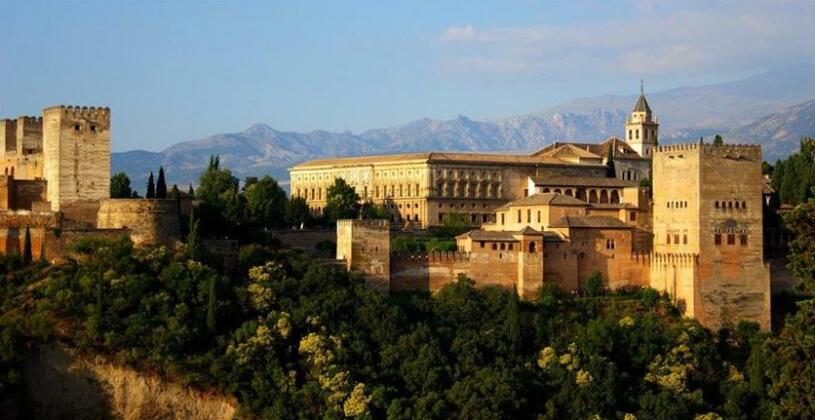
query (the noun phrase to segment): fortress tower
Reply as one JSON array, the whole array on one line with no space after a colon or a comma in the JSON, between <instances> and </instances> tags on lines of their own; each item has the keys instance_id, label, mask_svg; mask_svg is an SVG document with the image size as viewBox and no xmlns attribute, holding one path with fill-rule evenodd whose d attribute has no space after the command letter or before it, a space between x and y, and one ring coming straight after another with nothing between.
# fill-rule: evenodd
<instances>
[{"instance_id":1,"label":"fortress tower","mask_svg":"<svg viewBox=\"0 0 815 420\"><path fill-rule=\"evenodd\" d=\"M760 146L692 144L656 147L653 156L653 255L651 269L651 286L669 293L686 316L692 316L714 331L722 327L733 327L741 320L756 321L765 330L770 329L770 270L763 260L763 248L761 151Z\"/></svg>"},{"instance_id":2,"label":"fortress tower","mask_svg":"<svg viewBox=\"0 0 815 420\"><path fill-rule=\"evenodd\" d=\"M651 157L652 151L658 136L658 123L653 117L652 112L645 97L641 85L641 93L634 107L630 116L625 125L625 138L627 143L642 157Z\"/></svg>"},{"instance_id":3,"label":"fortress tower","mask_svg":"<svg viewBox=\"0 0 815 420\"><path fill-rule=\"evenodd\" d=\"M99 200L110 198L110 108L55 106L44 110L43 144L44 162L44 176L47 182L47 197L53 211L64 211L68 217L74 212L80 213L95 221L96 211Z\"/></svg>"}]
</instances>

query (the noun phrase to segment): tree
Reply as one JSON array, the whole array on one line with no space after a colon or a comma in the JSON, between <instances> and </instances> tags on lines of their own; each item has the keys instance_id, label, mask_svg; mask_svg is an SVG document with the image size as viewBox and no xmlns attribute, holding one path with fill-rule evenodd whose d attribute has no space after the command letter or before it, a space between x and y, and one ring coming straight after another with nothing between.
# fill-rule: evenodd
<instances>
[{"instance_id":1,"label":"tree","mask_svg":"<svg viewBox=\"0 0 815 420\"><path fill-rule=\"evenodd\" d=\"M189 232L187 238L187 255L191 260L200 261L203 255L200 233L200 221L195 217L195 213L193 210L190 215Z\"/></svg>"},{"instance_id":2,"label":"tree","mask_svg":"<svg viewBox=\"0 0 815 420\"><path fill-rule=\"evenodd\" d=\"M508 295L508 298L506 324L506 330L508 341L513 352L518 352L522 346L521 339L520 312L517 292L512 289Z\"/></svg>"},{"instance_id":3,"label":"tree","mask_svg":"<svg viewBox=\"0 0 815 420\"><path fill-rule=\"evenodd\" d=\"M208 168L202 173L200 177L196 196L213 207L222 210L224 207L225 197L229 190L239 191L239 179L233 176L230 170L220 168L220 162L218 156L211 156Z\"/></svg>"},{"instance_id":4,"label":"tree","mask_svg":"<svg viewBox=\"0 0 815 420\"><path fill-rule=\"evenodd\" d=\"M806 203L800 204L784 216L786 227L794 234L794 239L789 242L788 267L800 282L799 289L811 293L815 292L815 239L815 207L815 199L811 199Z\"/></svg>"},{"instance_id":5,"label":"tree","mask_svg":"<svg viewBox=\"0 0 815 420\"><path fill-rule=\"evenodd\" d=\"M195 196L195 191L192 184L189 184L188 193L191 196Z\"/></svg>"},{"instance_id":6,"label":"tree","mask_svg":"<svg viewBox=\"0 0 815 420\"><path fill-rule=\"evenodd\" d=\"M449 238L452 238L467 231L470 227L465 215L454 210L452 210L444 216L442 223L442 227L440 231L441 236Z\"/></svg>"},{"instance_id":7,"label":"tree","mask_svg":"<svg viewBox=\"0 0 815 420\"><path fill-rule=\"evenodd\" d=\"M287 224L295 226L308 225L311 221L311 215L309 207L306 201L303 197L293 197L286 203L285 214L285 219Z\"/></svg>"},{"instance_id":8,"label":"tree","mask_svg":"<svg viewBox=\"0 0 815 420\"><path fill-rule=\"evenodd\" d=\"M722 136L720 134L716 134L713 141L713 145L716 146L722 146L724 145L724 141Z\"/></svg>"},{"instance_id":9,"label":"tree","mask_svg":"<svg viewBox=\"0 0 815 420\"><path fill-rule=\"evenodd\" d=\"M261 179L253 178L247 178L244 187L244 195L246 199L248 214L252 221L262 227L267 228L272 228L284 225L287 198L285 192L279 185L276 180L269 176L265 176Z\"/></svg>"},{"instance_id":10,"label":"tree","mask_svg":"<svg viewBox=\"0 0 815 420\"><path fill-rule=\"evenodd\" d=\"M609 178L616 178L616 171L614 157L614 148L612 143L608 149L606 162L607 168L607 172L606 176Z\"/></svg>"},{"instance_id":11,"label":"tree","mask_svg":"<svg viewBox=\"0 0 815 420\"><path fill-rule=\"evenodd\" d=\"M589 296L595 296L599 293L602 286L602 276L601 272L597 271L593 271L587 279L586 284L586 291Z\"/></svg>"},{"instance_id":12,"label":"tree","mask_svg":"<svg viewBox=\"0 0 815 420\"><path fill-rule=\"evenodd\" d=\"M184 223L182 215L181 203L181 199L180 192L176 184L174 184L171 190L170 195L174 202L178 219L179 224L179 228L182 233L182 235L185 230Z\"/></svg>"},{"instance_id":13,"label":"tree","mask_svg":"<svg viewBox=\"0 0 815 420\"><path fill-rule=\"evenodd\" d=\"M152 172L150 172L150 173L147 184L146 196L144 196L148 199L151 199L155 198L155 186Z\"/></svg>"},{"instance_id":14,"label":"tree","mask_svg":"<svg viewBox=\"0 0 815 420\"><path fill-rule=\"evenodd\" d=\"M324 214L328 221L335 221L341 219L353 219L357 217L359 210L359 197L353 187L346 183L345 179L339 178L335 178L334 182L328 189L326 195L326 205L324 209Z\"/></svg>"},{"instance_id":15,"label":"tree","mask_svg":"<svg viewBox=\"0 0 815 420\"><path fill-rule=\"evenodd\" d=\"M367 201L361 205L361 217L364 219L389 219L390 215L385 205L379 205L369 201Z\"/></svg>"},{"instance_id":16,"label":"tree","mask_svg":"<svg viewBox=\"0 0 815 420\"><path fill-rule=\"evenodd\" d=\"M33 261L32 250L31 236L29 227L26 226L24 234L23 260L23 263L27 265Z\"/></svg>"},{"instance_id":17,"label":"tree","mask_svg":"<svg viewBox=\"0 0 815 420\"><path fill-rule=\"evenodd\" d=\"M155 193L156 197L154 198L163 199L167 199L167 188L163 166L159 169L158 179L157 180Z\"/></svg>"},{"instance_id":18,"label":"tree","mask_svg":"<svg viewBox=\"0 0 815 420\"><path fill-rule=\"evenodd\" d=\"M215 334L217 326L216 318L217 314L216 315L217 296L216 292L217 282L217 276L213 275L210 280L208 292L208 296L207 313L206 321L207 331L211 334Z\"/></svg>"},{"instance_id":19,"label":"tree","mask_svg":"<svg viewBox=\"0 0 815 420\"><path fill-rule=\"evenodd\" d=\"M130 198L133 193L131 186L131 182L127 174L123 172L119 172L111 177L110 186L110 196L115 199L120 198Z\"/></svg>"}]
</instances>

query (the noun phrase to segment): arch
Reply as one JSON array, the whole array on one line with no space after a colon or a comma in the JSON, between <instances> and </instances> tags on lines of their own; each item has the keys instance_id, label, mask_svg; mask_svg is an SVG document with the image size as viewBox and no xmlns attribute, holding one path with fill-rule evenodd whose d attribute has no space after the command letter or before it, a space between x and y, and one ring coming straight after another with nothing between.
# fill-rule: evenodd
<instances>
[{"instance_id":1,"label":"arch","mask_svg":"<svg viewBox=\"0 0 815 420\"><path fill-rule=\"evenodd\" d=\"M600 191L600 203L609 203L609 198L608 191L604 189Z\"/></svg>"},{"instance_id":2,"label":"arch","mask_svg":"<svg viewBox=\"0 0 815 420\"><path fill-rule=\"evenodd\" d=\"M620 198L619 194L617 190L613 190L610 197L610 202L613 203L620 203Z\"/></svg>"},{"instance_id":3,"label":"arch","mask_svg":"<svg viewBox=\"0 0 815 420\"><path fill-rule=\"evenodd\" d=\"M576 198L587 202L586 191L585 189L578 189L576 193Z\"/></svg>"},{"instance_id":4,"label":"arch","mask_svg":"<svg viewBox=\"0 0 815 420\"><path fill-rule=\"evenodd\" d=\"M556 189L552 192L559 194L561 194L562 193L560 189Z\"/></svg>"},{"instance_id":5,"label":"arch","mask_svg":"<svg viewBox=\"0 0 815 420\"><path fill-rule=\"evenodd\" d=\"M549 193L550 191L550 189L549 188L545 188L541 191L544 193Z\"/></svg>"},{"instance_id":6,"label":"arch","mask_svg":"<svg viewBox=\"0 0 815 420\"><path fill-rule=\"evenodd\" d=\"M573 197L573 191L572 189L568 189L565 191L565 195L571 197Z\"/></svg>"},{"instance_id":7,"label":"arch","mask_svg":"<svg viewBox=\"0 0 815 420\"><path fill-rule=\"evenodd\" d=\"M597 191L593 189L589 191L589 198L588 202L591 203L598 203L598 198Z\"/></svg>"}]
</instances>

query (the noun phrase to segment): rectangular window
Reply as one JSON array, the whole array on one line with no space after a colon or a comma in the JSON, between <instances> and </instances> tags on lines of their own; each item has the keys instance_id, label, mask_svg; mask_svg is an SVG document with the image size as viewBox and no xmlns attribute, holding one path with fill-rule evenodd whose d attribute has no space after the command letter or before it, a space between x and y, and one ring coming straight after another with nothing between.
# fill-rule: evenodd
<instances>
[{"instance_id":1,"label":"rectangular window","mask_svg":"<svg viewBox=\"0 0 815 420\"><path fill-rule=\"evenodd\" d=\"M517 211L517 223L521 223L522 221L521 211L519 208Z\"/></svg>"},{"instance_id":2,"label":"rectangular window","mask_svg":"<svg viewBox=\"0 0 815 420\"><path fill-rule=\"evenodd\" d=\"M484 248L485 246L485 241L480 241L480 248Z\"/></svg>"},{"instance_id":3,"label":"rectangular window","mask_svg":"<svg viewBox=\"0 0 815 420\"><path fill-rule=\"evenodd\" d=\"M500 249L503 250L505 250L505 244L503 243L500 244Z\"/></svg>"},{"instance_id":4,"label":"rectangular window","mask_svg":"<svg viewBox=\"0 0 815 420\"><path fill-rule=\"evenodd\" d=\"M633 211L631 212L630 213L630 220L632 221L636 221L637 212Z\"/></svg>"},{"instance_id":5,"label":"rectangular window","mask_svg":"<svg viewBox=\"0 0 815 420\"><path fill-rule=\"evenodd\" d=\"M527 209L527 223L531 223L531 209Z\"/></svg>"},{"instance_id":6,"label":"rectangular window","mask_svg":"<svg viewBox=\"0 0 815 420\"><path fill-rule=\"evenodd\" d=\"M492 243L492 250L497 250L497 245L496 243Z\"/></svg>"},{"instance_id":7,"label":"rectangular window","mask_svg":"<svg viewBox=\"0 0 815 420\"><path fill-rule=\"evenodd\" d=\"M747 235L745 234L741 234L740 237L740 245L745 246L747 245Z\"/></svg>"},{"instance_id":8,"label":"rectangular window","mask_svg":"<svg viewBox=\"0 0 815 420\"><path fill-rule=\"evenodd\" d=\"M501 213L501 225L504 225L505 223L505 213Z\"/></svg>"},{"instance_id":9,"label":"rectangular window","mask_svg":"<svg viewBox=\"0 0 815 420\"><path fill-rule=\"evenodd\" d=\"M730 245L734 245L735 243L735 234L728 234L727 237L727 244Z\"/></svg>"},{"instance_id":10,"label":"rectangular window","mask_svg":"<svg viewBox=\"0 0 815 420\"><path fill-rule=\"evenodd\" d=\"M541 221L541 212L539 211L537 211L537 222L540 223Z\"/></svg>"},{"instance_id":11,"label":"rectangular window","mask_svg":"<svg viewBox=\"0 0 815 420\"><path fill-rule=\"evenodd\" d=\"M680 244L679 239L679 234L674 234L674 243L676 244Z\"/></svg>"},{"instance_id":12,"label":"rectangular window","mask_svg":"<svg viewBox=\"0 0 815 420\"><path fill-rule=\"evenodd\" d=\"M714 241L715 245L721 245L722 243L722 239L721 234L717 233L714 236Z\"/></svg>"},{"instance_id":13,"label":"rectangular window","mask_svg":"<svg viewBox=\"0 0 815 420\"><path fill-rule=\"evenodd\" d=\"M688 239L687 234L684 234L683 237L683 244L687 245L686 244L688 243Z\"/></svg>"},{"instance_id":14,"label":"rectangular window","mask_svg":"<svg viewBox=\"0 0 815 420\"><path fill-rule=\"evenodd\" d=\"M438 217L439 222L443 222L444 218L444 213L440 213L439 212Z\"/></svg>"},{"instance_id":15,"label":"rectangular window","mask_svg":"<svg viewBox=\"0 0 815 420\"><path fill-rule=\"evenodd\" d=\"M510 243L508 246L508 248L509 250L513 250L513 244Z\"/></svg>"},{"instance_id":16,"label":"rectangular window","mask_svg":"<svg viewBox=\"0 0 815 420\"><path fill-rule=\"evenodd\" d=\"M670 233L666 233L666 244L671 244L671 235Z\"/></svg>"}]
</instances>

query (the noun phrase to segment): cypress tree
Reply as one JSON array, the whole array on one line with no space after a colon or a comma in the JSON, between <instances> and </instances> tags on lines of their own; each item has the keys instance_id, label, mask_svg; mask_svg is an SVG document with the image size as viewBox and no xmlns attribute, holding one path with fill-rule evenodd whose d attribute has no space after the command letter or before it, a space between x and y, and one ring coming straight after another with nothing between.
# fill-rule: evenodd
<instances>
[{"instance_id":1,"label":"cypress tree","mask_svg":"<svg viewBox=\"0 0 815 420\"><path fill-rule=\"evenodd\" d=\"M713 141L713 145L717 146L721 146L724 145L724 141L722 136L720 134L716 134Z\"/></svg>"},{"instance_id":2,"label":"cypress tree","mask_svg":"<svg viewBox=\"0 0 815 420\"><path fill-rule=\"evenodd\" d=\"M187 239L187 249L188 257L193 260L200 261L202 254L199 220L195 217L194 212L191 212L190 219L189 231Z\"/></svg>"},{"instance_id":3,"label":"cypress tree","mask_svg":"<svg viewBox=\"0 0 815 420\"><path fill-rule=\"evenodd\" d=\"M28 226L26 226L24 236L23 262L25 265L29 265L33 261L32 250L31 238L30 234L30 230Z\"/></svg>"},{"instance_id":4,"label":"cypress tree","mask_svg":"<svg viewBox=\"0 0 815 420\"><path fill-rule=\"evenodd\" d=\"M156 194L156 198L163 199L167 198L167 188L163 166L160 168L156 185L156 189L155 194Z\"/></svg>"},{"instance_id":5,"label":"cypress tree","mask_svg":"<svg viewBox=\"0 0 815 420\"><path fill-rule=\"evenodd\" d=\"M521 332L519 308L518 297L516 290L511 290L509 294L509 299L507 307L507 316L506 320L507 336L510 345L513 351L516 352L521 349Z\"/></svg>"},{"instance_id":6,"label":"cypress tree","mask_svg":"<svg viewBox=\"0 0 815 420\"><path fill-rule=\"evenodd\" d=\"M607 164L607 177L612 178L616 177L616 171L614 159L614 148L613 143L608 149L606 166Z\"/></svg>"},{"instance_id":7,"label":"cypress tree","mask_svg":"<svg viewBox=\"0 0 815 420\"><path fill-rule=\"evenodd\" d=\"M151 199L156 198L155 195L155 186L152 172L150 172L147 185L146 197L147 199Z\"/></svg>"},{"instance_id":8,"label":"cypress tree","mask_svg":"<svg viewBox=\"0 0 815 420\"><path fill-rule=\"evenodd\" d=\"M206 323L207 331L211 334L215 334L217 325L216 322L216 307L217 303L216 286L217 276L213 276L210 281L209 287L207 312Z\"/></svg>"},{"instance_id":9,"label":"cypress tree","mask_svg":"<svg viewBox=\"0 0 815 420\"><path fill-rule=\"evenodd\" d=\"M180 232L183 234L185 231L181 209L181 201L180 192L176 184L174 184L171 191L171 198L174 200L178 219Z\"/></svg>"},{"instance_id":10,"label":"cypress tree","mask_svg":"<svg viewBox=\"0 0 815 420\"><path fill-rule=\"evenodd\" d=\"M194 196L195 194L194 188L193 188L192 184L189 184L188 193L190 196Z\"/></svg>"}]
</instances>

